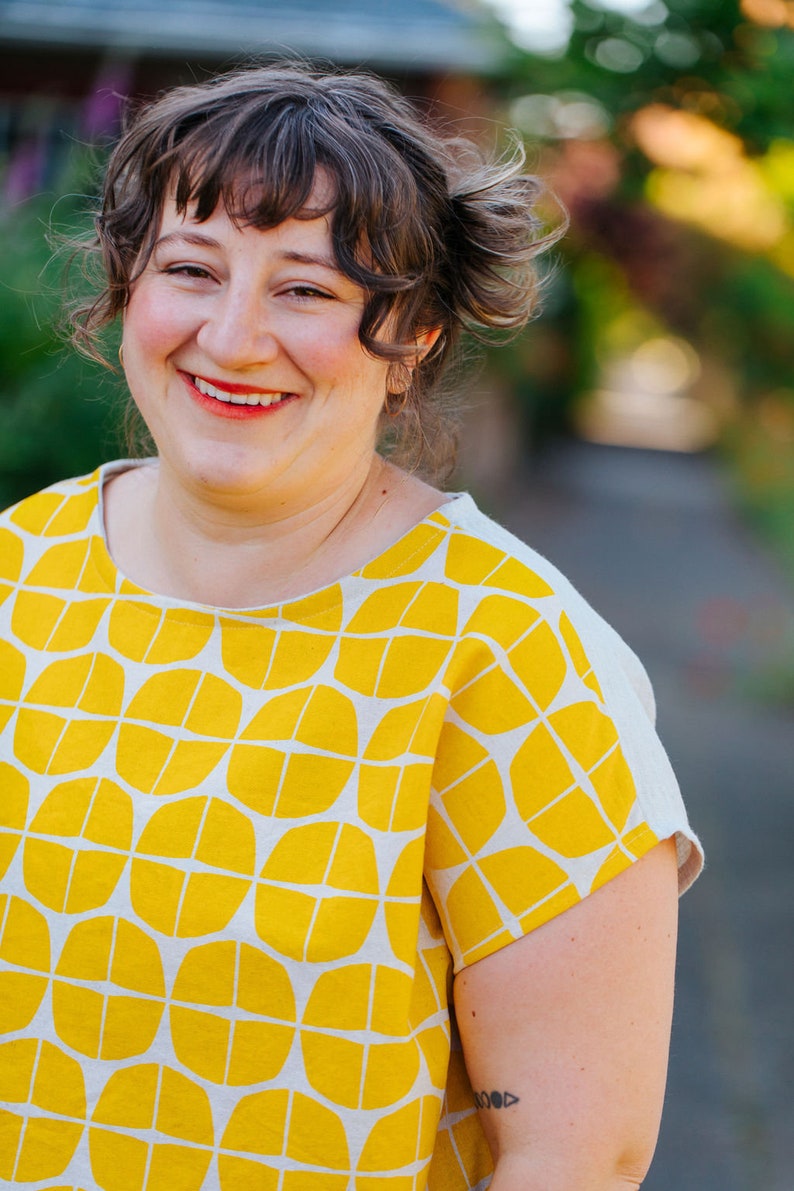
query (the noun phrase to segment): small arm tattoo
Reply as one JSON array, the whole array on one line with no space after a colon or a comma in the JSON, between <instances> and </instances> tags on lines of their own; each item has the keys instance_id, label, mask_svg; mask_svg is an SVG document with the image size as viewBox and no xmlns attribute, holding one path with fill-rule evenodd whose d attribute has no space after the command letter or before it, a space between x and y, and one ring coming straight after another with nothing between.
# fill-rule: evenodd
<instances>
[{"instance_id":1,"label":"small arm tattoo","mask_svg":"<svg viewBox=\"0 0 794 1191\"><path fill-rule=\"evenodd\" d=\"M511 1092L505 1091L501 1092L497 1091L483 1091L474 1093L474 1097L475 1103L478 1109L500 1109L509 1107L519 1102L519 1097Z\"/></svg>"}]
</instances>

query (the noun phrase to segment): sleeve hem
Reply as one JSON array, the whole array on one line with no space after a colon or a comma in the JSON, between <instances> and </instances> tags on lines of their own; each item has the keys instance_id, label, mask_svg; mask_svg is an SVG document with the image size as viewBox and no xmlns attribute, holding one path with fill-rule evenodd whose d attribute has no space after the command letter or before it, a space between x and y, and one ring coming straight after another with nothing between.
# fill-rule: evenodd
<instances>
[{"instance_id":1,"label":"sleeve hem","mask_svg":"<svg viewBox=\"0 0 794 1191\"><path fill-rule=\"evenodd\" d=\"M701 872L704 864L703 851L697 836L688 827L668 826L657 829L645 822L633 837L631 850L623 854L628 862L616 868L602 881L595 880L585 893L579 894L571 881L547 901L528 910L525 914L512 916L509 922L504 922L499 932L461 952L456 948L453 952L453 970L455 975L466 968L528 935L538 928L560 916L631 866L657 844L666 839L675 838L678 868L678 891L680 896L689 889Z\"/></svg>"}]
</instances>

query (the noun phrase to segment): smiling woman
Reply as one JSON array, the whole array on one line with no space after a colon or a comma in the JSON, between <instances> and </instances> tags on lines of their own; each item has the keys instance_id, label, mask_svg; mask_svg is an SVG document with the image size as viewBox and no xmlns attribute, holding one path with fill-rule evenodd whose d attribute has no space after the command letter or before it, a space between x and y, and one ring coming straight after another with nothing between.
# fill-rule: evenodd
<instances>
[{"instance_id":1,"label":"smiling woman","mask_svg":"<svg viewBox=\"0 0 794 1191\"><path fill-rule=\"evenodd\" d=\"M127 383L159 450L157 474L147 471L152 527L160 527L141 554L129 549L124 514L127 487L141 487L134 472L121 473L106 489L110 547L122 568L148 587L164 587L177 596L229 604L231 573L225 568L225 601L213 599L204 562L195 569L184 548L195 540L188 524L175 524L171 511L188 503L241 514L262 541L261 526L288 525L295 549L302 548L300 582L315 586L338 577L317 554L317 535L336 531L335 548L347 540L353 504L366 516L373 514L373 485L394 486L390 471L374 452L390 364L367 353L358 337L366 298L362 289L335 265L329 216L287 220L268 230L236 226L222 207L201 223L168 200L150 259L132 285L124 316L123 351ZM287 568L274 565L269 576L259 571L256 595L241 571L243 605L299 593ZM433 331L416 336L415 352L428 348L436 336ZM351 563L364 562L378 538L360 546L365 553Z\"/></svg>"},{"instance_id":2,"label":"smiling woman","mask_svg":"<svg viewBox=\"0 0 794 1191\"><path fill-rule=\"evenodd\" d=\"M0 516L0 1102L0 1179L23 1185L95 1186L105 1191L299 1191L611 1191L640 1184L652 1154L662 1099L671 1009L677 893L697 876L701 855L653 722L653 697L639 661L551 565L479 512L467 494L447 494L418 477L417 464L446 452L436 408L439 377L462 331L520 327L535 307L534 255L545 245L532 210L539 188L515 160L485 163L472 147L444 141L379 80L286 65L244 71L169 93L135 115L110 160L94 245L105 265L106 286L77 316L76 337L85 351L108 321L122 320L122 362L130 392L157 449L152 459L117 461L31 497ZM398 450L381 453L385 425Z\"/></svg>"}]
</instances>

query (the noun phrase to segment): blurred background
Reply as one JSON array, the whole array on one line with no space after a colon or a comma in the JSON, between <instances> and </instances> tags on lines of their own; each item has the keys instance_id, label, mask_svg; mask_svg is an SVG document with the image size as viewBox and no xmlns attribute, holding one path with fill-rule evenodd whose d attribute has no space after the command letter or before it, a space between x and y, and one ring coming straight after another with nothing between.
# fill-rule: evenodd
<instances>
[{"instance_id":1,"label":"blurred background","mask_svg":"<svg viewBox=\"0 0 794 1191\"><path fill-rule=\"evenodd\" d=\"M119 378L63 347L58 330L66 249L52 246L86 229L104 153L116 134L125 101L238 64L294 53L378 71L438 119L497 149L515 135L571 215L570 232L546 263L543 313L511 344L490 349L463 377L465 413L457 484L471 487L486 508L557 563L642 655L656 687L661 729L711 864L683 905L679 990L667 1108L657 1157L645 1191L794 1191L794 797L794 109L794 0L290 0L0 0L0 505L125 451L119 431L123 398ZM552 226L561 216L550 198L543 215Z\"/></svg>"}]
</instances>

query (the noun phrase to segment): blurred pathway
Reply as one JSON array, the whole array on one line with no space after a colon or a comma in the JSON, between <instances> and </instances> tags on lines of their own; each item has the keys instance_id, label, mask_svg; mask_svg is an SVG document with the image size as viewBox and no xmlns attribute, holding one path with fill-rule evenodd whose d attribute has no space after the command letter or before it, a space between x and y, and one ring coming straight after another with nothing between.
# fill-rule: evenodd
<instances>
[{"instance_id":1,"label":"blurred pathway","mask_svg":"<svg viewBox=\"0 0 794 1191\"><path fill-rule=\"evenodd\" d=\"M708 869L682 903L677 1003L667 1103L657 1158L642 1191L794 1191L794 708L770 700L785 658L794 673L794 591L734 512L718 465L708 458L572 444L556 448L540 462L500 516L507 526L557 564L642 657L656 689L660 732L678 774L692 822L705 844Z\"/></svg>"}]
</instances>

